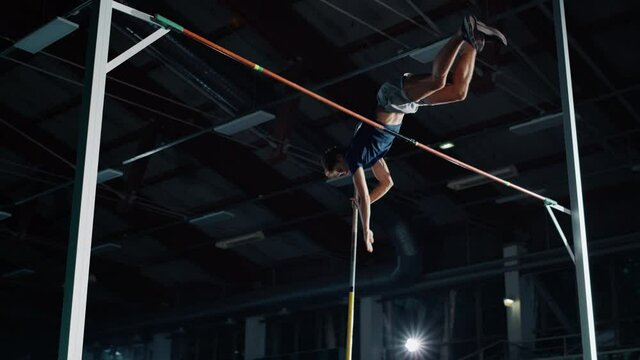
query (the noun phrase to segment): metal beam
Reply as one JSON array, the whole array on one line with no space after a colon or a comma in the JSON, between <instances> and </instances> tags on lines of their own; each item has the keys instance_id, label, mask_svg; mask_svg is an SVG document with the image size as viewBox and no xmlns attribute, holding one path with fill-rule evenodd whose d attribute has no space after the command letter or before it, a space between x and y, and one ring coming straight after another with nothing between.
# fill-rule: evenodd
<instances>
[{"instance_id":1,"label":"metal beam","mask_svg":"<svg viewBox=\"0 0 640 360\"><path fill-rule=\"evenodd\" d=\"M105 95L106 71L108 56L112 9L112 0L102 0L94 3L91 28L89 33L83 102L80 122L77 161L70 229L66 272L64 290L64 297L58 356L59 360L81 360L82 356L88 283L96 188L102 118Z\"/></svg>"},{"instance_id":2,"label":"metal beam","mask_svg":"<svg viewBox=\"0 0 640 360\"><path fill-rule=\"evenodd\" d=\"M560 86L564 119L565 139L572 218L574 252L576 259L576 271L582 340L583 355L585 359L596 359L597 355L591 287L588 248L583 203L578 141L573 98L572 83L567 32L564 8L564 0L553 0L559 74L560 78Z\"/></svg>"}]
</instances>

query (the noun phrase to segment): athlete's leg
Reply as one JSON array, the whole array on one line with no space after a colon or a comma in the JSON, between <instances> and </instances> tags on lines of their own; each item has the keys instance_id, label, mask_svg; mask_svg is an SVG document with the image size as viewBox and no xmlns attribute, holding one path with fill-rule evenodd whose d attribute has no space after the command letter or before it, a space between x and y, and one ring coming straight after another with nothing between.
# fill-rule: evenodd
<instances>
[{"instance_id":1,"label":"athlete's leg","mask_svg":"<svg viewBox=\"0 0 640 360\"><path fill-rule=\"evenodd\" d=\"M461 53L462 53L453 70L453 79L452 83L426 97L424 101L434 105L442 104L460 101L465 99L468 91L469 85L473 76L477 52L475 48L466 42L462 46Z\"/></svg>"},{"instance_id":2,"label":"athlete's leg","mask_svg":"<svg viewBox=\"0 0 640 360\"><path fill-rule=\"evenodd\" d=\"M507 45L506 37L498 30L479 21L475 17L467 15L463 20L461 28L438 55L434 63L434 72L433 76L440 80L446 79L446 75L450 69L456 54L462 48L462 54L454 70L453 83L446 85L435 91L427 91L419 86L420 80L413 82L407 81L404 88L405 92L409 98L415 101L424 100L434 105L460 101L466 98L470 82L472 78L477 54L484 46L485 36L497 37L503 44ZM445 50L448 46L452 46L457 45L457 51L453 52L449 49ZM453 58L448 57L449 54L453 54Z\"/></svg>"},{"instance_id":3,"label":"athlete's leg","mask_svg":"<svg viewBox=\"0 0 640 360\"><path fill-rule=\"evenodd\" d=\"M446 78L464 41L460 32L456 32L439 52L434 60L433 67L433 74L416 76L405 79L403 89L408 98L413 101L419 101L439 90L445 86L446 82Z\"/></svg>"}]
</instances>

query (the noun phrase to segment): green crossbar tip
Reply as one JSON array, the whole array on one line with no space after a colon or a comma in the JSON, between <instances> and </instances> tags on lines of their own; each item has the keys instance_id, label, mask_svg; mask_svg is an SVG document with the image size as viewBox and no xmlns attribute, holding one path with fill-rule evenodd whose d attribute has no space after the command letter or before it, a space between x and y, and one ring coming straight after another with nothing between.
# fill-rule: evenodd
<instances>
[{"instance_id":1,"label":"green crossbar tip","mask_svg":"<svg viewBox=\"0 0 640 360\"><path fill-rule=\"evenodd\" d=\"M160 25L166 28L168 28L176 31L182 33L184 29L184 27L161 15L157 14L156 14L154 18L155 21Z\"/></svg>"},{"instance_id":2,"label":"green crossbar tip","mask_svg":"<svg viewBox=\"0 0 640 360\"><path fill-rule=\"evenodd\" d=\"M557 202L551 199L547 198L544 200L544 204L548 206L554 206L558 204Z\"/></svg>"}]
</instances>

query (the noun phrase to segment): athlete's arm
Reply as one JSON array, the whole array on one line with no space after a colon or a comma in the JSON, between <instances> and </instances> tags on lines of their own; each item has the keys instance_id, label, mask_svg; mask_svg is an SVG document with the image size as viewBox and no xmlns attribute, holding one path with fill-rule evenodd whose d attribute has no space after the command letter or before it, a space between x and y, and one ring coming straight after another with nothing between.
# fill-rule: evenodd
<instances>
[{"instance_id":1,"label":"athlete's arm","mask_svg":"<svg viewBox=\"0 0 640 360\"><path fill-rule=\"evenodd\" d=\"M381 198L390 190L393 185L393 180L391 176L390 172L384 159L380 158L372 167L372 170L374 175L378 182L377 186L371 191L370 196L370 200L372 204Z\"/></svg>"},{"instance_id":2,"label":"athlete's arm","mask_svg":"<svg viewBox=\"0 0 640 360\"><path fill-rule=\"evenodd\" d=\"M359 209L362 222L363 236L367 247L367 251L372 252L373 250L372 243L373 245L373 233L370 229L370 210L371 198L368 189L363 169L360 167L353 173L352 177L356 194L356 201Z\"/></svg>"}]
</instances>

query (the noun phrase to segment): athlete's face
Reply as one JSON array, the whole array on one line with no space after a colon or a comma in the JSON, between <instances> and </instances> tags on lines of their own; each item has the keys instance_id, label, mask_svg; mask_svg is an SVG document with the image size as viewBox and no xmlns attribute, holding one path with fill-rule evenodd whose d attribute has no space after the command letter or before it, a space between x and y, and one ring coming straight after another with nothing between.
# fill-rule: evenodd
<instances>
[{"instance_id":1,"label":"athlete's face","mask_svg":"<svg viewBox=\"0 0 640 360\"><path fill-rule=\"evenodd\" d=\"M339 160L335 165L332 170L325 169L325 175L329 178L335 178L344 176L349 175L349 170L343 158L341 156Z\"/></svg>"}]
</instances>

